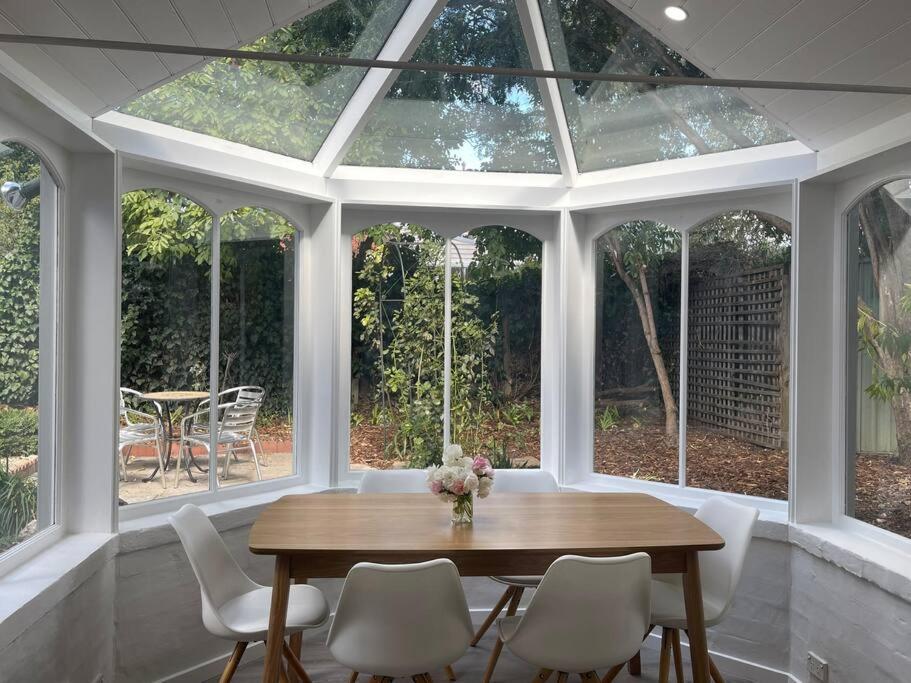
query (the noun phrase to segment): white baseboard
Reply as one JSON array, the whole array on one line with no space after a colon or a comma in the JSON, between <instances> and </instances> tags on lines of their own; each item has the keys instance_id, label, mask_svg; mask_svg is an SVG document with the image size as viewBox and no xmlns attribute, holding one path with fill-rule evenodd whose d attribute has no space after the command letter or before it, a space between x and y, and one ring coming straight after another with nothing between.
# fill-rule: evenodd
<instances>
[{"instance_id":1,"label":"white baseboard","mask_svg":"<svg viewBox=\"0 0 911 683\"><path fill-rule=\"evenodd\" d=\"M159 679L156 683L199 683L214 678L218 678L222 673L231 654L231 649L222 655L208 660L199 664L163 678ZM263 659L265 655L265 649L262 642L257 642L249 645L244 653L243 664Z\"/></svg>"}]
</instances>

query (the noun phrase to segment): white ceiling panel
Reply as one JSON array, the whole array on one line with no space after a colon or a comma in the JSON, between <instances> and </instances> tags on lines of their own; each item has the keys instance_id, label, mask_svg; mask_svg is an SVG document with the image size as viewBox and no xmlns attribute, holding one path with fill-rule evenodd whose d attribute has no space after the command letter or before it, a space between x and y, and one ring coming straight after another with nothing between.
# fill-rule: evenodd
<instances>
[{"instance_id":1,"label":"white ceiling panel","mask_svg":"<svg viewBox=\"0 0 911 683\"><path fill-rule=\"evenodd\" d=\"M87 35L97 39L131 41L142 41L143 37L138 32L114 0L56 0L58 5L72 18ZM105 51L105 55L136 85L155 82L168 77L170 73L160 58L153 54L119 51Z\"/></svg>"},{"instance_id":2,"label":"white ceiling panel","mask_svg":"<svg viewBox=\"0 0 911 683\"><path fill-rule=\"evenodd\" d=\"M225 47L237 44L240 39L236 34L224 8L218 0L171 0L174 7L178 13L197 45L211 47Z\"/></svg>"},{"instance_id":3,"label":"white ceiling panel","mask_svg":"<svg viewBox=\"0 0 911 683\"><path fill-rule=\"evenodd\" d=\"M897 118L908 114L911 110L911 97L904 97L890 104L853 121L846 125L820 135L817 140L817 145L822 148L836 144L856 135Z\"/></svg>"},{"instance_id":4,"label":"white ceiling panel","mask_svg":"<svg viewBox=\"0 0 911 683\"><path fill-rule=\"evenodd\" d=\"M167 0L115 0L123 11L147 42L189 45L194 45L192 37L176 11ZM167 54L161 54L162 60L174 74L201 63L200 59L190 56Z\"/></svg>"},{"instance_id":5,"label":"white ceiling panel","mask_svg":"<svg viewBox=\"0 0 911 683\"><path fill-rule=\"evenodd\" d=\"M700 55L701 61L711 68L715 68L797 4L798 0L749 0L741 3L727 14L711 29L700 38L691 48Z\"/></svg>"},{"instance_id":6,"label":"white ceiling panel","mask_svg":"<svg viewBox=\"0 0 911 683\"><path fill-rule=\"evenodd\" d=\"M645 18L660 30L660 35L666 37L670 44L684 48L688 48L723 19L732 10L740 4L742 0L688 0L685 6L690 15L686 21L680 22L670 21L664 14L664 10L670 3L666 0L639 0L634 7L636 13Z\"/></svg>"},{"instance_id":7,"label":"white ceiling panel","mask_svg":"<svg viewBox=\"0 0 911 683\"><path fill-rule=\"evenodd\" d=\"M238 35L242 37L247 36L257 36L270 31L273 27L273 23L266 0L221 0Z\"/></svg>"}]
</instances>

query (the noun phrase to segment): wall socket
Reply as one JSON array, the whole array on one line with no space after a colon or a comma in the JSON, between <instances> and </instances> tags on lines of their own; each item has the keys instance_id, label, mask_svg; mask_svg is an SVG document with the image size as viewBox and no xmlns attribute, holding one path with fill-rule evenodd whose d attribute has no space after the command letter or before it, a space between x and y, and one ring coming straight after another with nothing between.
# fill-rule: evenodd
<instances>
[{"instance_id":1,"label":"wall socket","mask_svg":"<svg viewBox=\"0 0 911 683\"><path fill-rule=\"evenodd\" d=\"M828 680L828 663L813 652L808 652L806 663L808 671L814 679L826 683Z\"/></svg>"}]
</instances>

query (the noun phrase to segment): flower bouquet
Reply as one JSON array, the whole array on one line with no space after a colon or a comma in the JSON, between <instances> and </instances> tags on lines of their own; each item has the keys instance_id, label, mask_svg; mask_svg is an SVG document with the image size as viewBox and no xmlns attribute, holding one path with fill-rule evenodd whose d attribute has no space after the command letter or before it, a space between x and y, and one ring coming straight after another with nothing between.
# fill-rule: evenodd
<instances>
[{"instance_id":1,"label":"flower bouquet","mask_svg":"<svg viewBox=\"0 0 911 683\"><path fill-rule=\"evenodd\" d=\"M446 502L452 503L452 524L471 524L473 515L473 497L475 493L480 498L486 498L492 489L494 476L494 470L489 460L481 456L472 457L464 456L461 446L454 444L444 448L441 466L430 467L427 471L427 480L430 491Z\"/></svg>"}]
</instances>

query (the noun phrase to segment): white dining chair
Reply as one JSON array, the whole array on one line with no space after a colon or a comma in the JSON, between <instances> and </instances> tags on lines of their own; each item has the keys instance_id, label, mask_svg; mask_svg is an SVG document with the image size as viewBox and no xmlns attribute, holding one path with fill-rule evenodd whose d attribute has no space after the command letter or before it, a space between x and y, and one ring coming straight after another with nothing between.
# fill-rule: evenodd
<instances>
[{"instance_id":1,"label":"white dining chair","mask_svg":"<svg viewBox=\"0 0 911 683\"><path fill-rule=\"evenodd\" d=\"M566 682L569 674L577 674L585 681L598 682L596 669L621 666L637 652L649 627L651 575L651 559L645 552L620 557L594 558L569 555L559 558L548 568L523 616L506 616L497 622L499 639L516 656L538 668L537 681L546 681L556 671L558 683Z\"/></svg>"},{"instance_id":2,"label":"white dining chair","mask_svg":"<svg viewBox=\"0 0 911 683\"><path fill-rule=\"evenodd\" d=\"M546 493L559 492L560 488L552 474L546 471L530 470L499 470L495 473L493 495L504 493ZM541 581L542 576L491 576L493 580L506 585L506 590L473 637L471 645L476 646L503 610L507 607L507 616L515 616L525 589L535 589ZM483 682L488 683L491 679L503 646L499 639L494 645L488 663Z\"/></svg>"},{"instance_id":3,"label":"white dining chair","mask_svg":"<svg viewBox=\"0 0 911 683\"><path fill-rule=\"evenodd\" d=\"M429 672L443 668L460 658L468 647L472 634L471 618L458 572L453 562L446 558L416 564L390 565L358 563L348 573L327 639L328 649L337 662L353 670L350 680L355 682L359 672L371 674L373 683L388 683L398 677L411 677L415 682L430 681Z\"/></svg>"},{"instance_id":4,"label":"white dining chair","mask_svg":"<svg viewBox=\"0 0 911 683\"><path fill-rule=\"evenodd\" d=\"M699 561L705 620L706 627L712 627L721 622L730 608L739 582L755 524L760 512L756 509L719 497L713 497L702 504L695 516L719 534L725 540L725 546L719 550L699 553ZM662 628L662 639L659 662L659 682L664 683L668 681L671 658L673 660L678 681L683 682L683 668L680 643L680 630L686 631L687 623L682 578L679 574L657 575L652 584L652 610L651 623ZM710 674L715 683L723 683L723 677L710 657Z\"/></svg>"},{"instance_id":5,"label":"white dining chair","mask_svg":"<svg viewBox=\"0 0 911 683\"><path fill-rule=\"evenodd\" d=\"M268 630L272 589L252 581L242 570L230 553L209 519L199 507L187 504L168 519L176 531L187 554L191 566L200 586L203 623L211 635L236 642L235 646L220 679L220 683L228 683L232 678L249 643L265 640ZM298 584L290 586L285 632L288 635L324 625L329 616L329 606L321 590L306 584ZM283 651L289 665L304 682L310 680L299 660L287 644L283 644Z\"/></svg>"},{"instance_id":6,"label":"white dining chair","mask_svg":"<svg viewBox=\"0 0 911 683\"><path fill-rule=\"evenodd\" d=\"M357 493L428 493L427 476L426 471L419 469L402 469L400 470L372 470L363 472Z\"/></svg>"}]
</instances>

